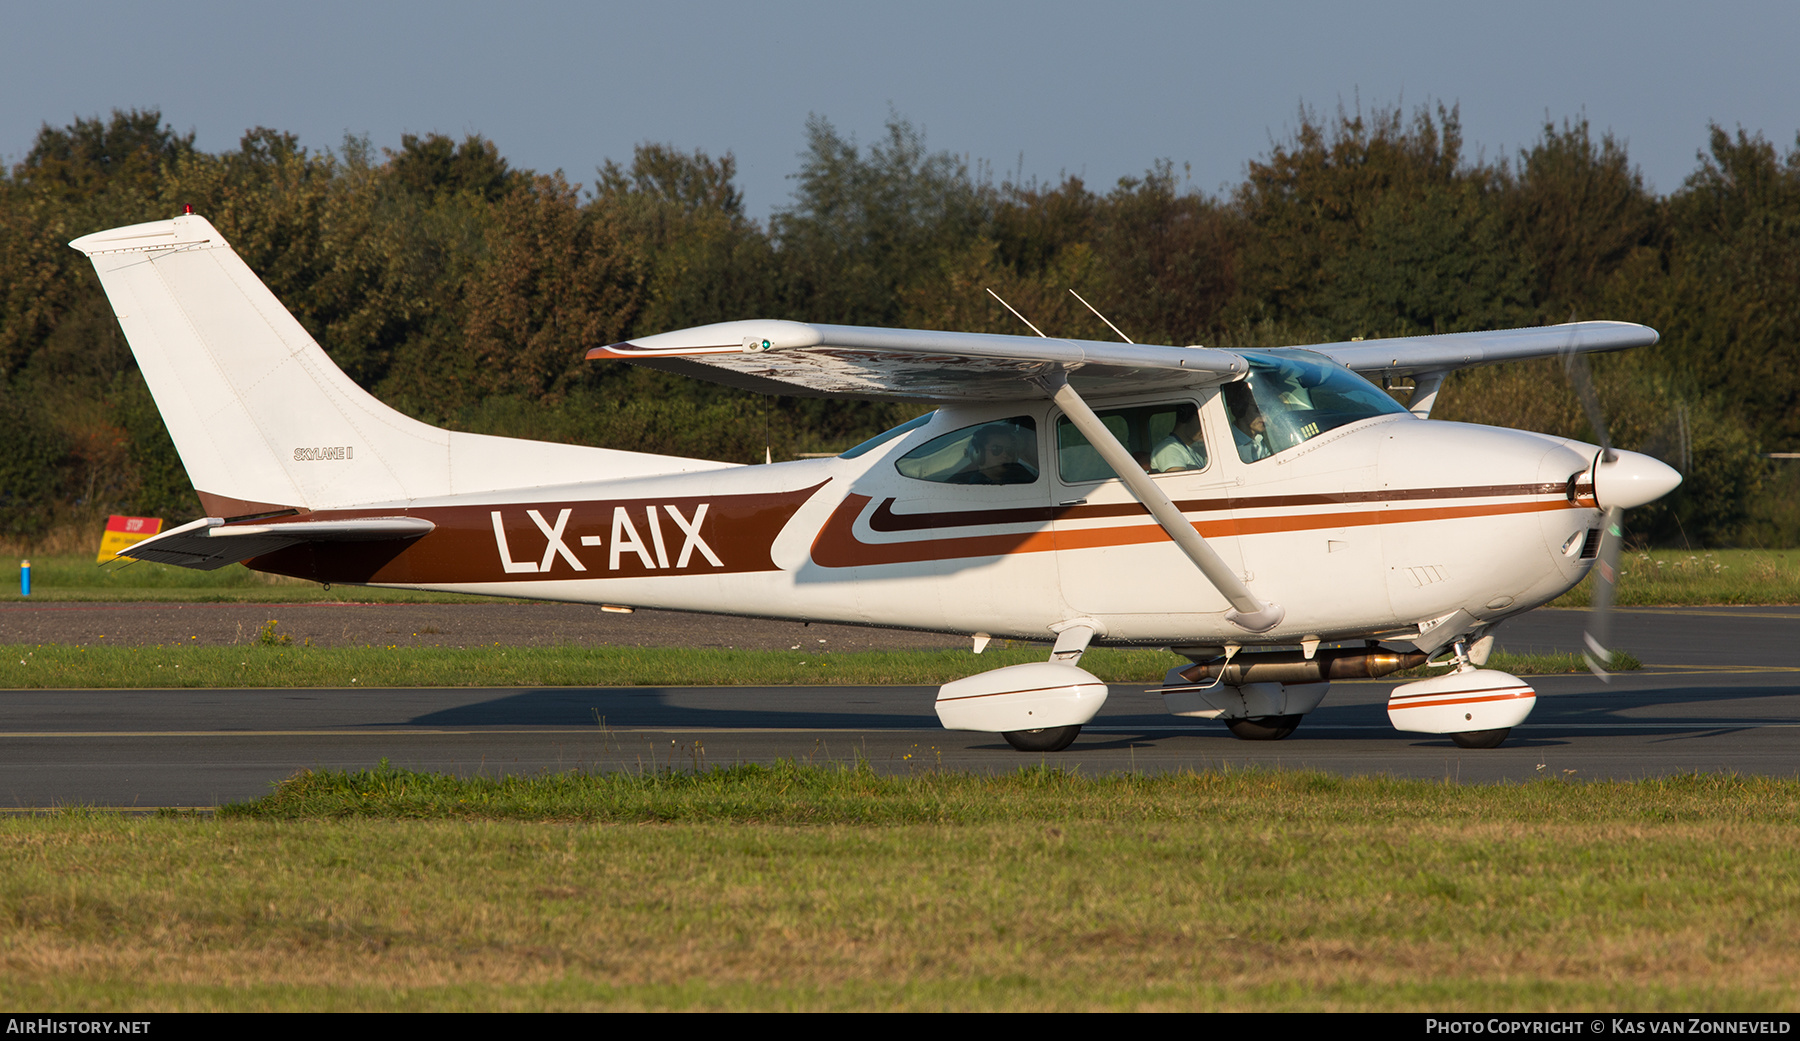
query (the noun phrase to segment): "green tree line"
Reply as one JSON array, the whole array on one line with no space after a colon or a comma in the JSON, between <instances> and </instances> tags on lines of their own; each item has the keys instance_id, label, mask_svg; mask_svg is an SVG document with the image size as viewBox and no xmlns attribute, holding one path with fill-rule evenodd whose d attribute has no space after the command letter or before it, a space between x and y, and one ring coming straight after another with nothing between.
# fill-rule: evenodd
<instances>
[{"instance_id":1,"label":"green tree line","mask_svg":"<svg viewBox=\"0 0 1800 1041\"><path fill-rule=\"evenodd\" d=\"M627 165L607 160L587 185L513 166L482 136L406 135L394 151L351 137L336 151L307 150L289 133L257 127L228 152L204 153L150 109L43 127L26 158L0 176L0 536L20 541L119 511L187 519L200 511L90 266L65 243L96 229L168 217L187 204L211 219L353 380L410 415L461 429L744 461L840 448L920 411L903 405L758 396L623 365L585 363L585 348L642 334L745 317L986 331L1024 331L984 290L992 288L1050 334L1112 339L1114 334L1066 292L1075 288L1137 342L1251 347L1612 318L1654 325L1664 337L1656 347L1597 360L1596 374L1616 442L1677 461L1689 478L1680 493L1633 516L1638 531L1661 542L1793 544L1800 534L1794 481L1763 456L1800 447L1800 144L1783 153L1758 133L1712 126L1692 174L1668 196L1649 191L1620 142L1578 120L1547 124L1532 146L1491 162L1466 156L1456 109L1302 112L1298 131L1248 162L1243 182L1220 196L1192 190L1170 162L1098 191L1077 178L1014 184L927 145L899 118L866 145L814 117L788 203L763 222L746 215L732 157L644 144ZM1557 364L1539 363L1460 372L1447 383L1435 416L1593 437Z\"/></svg>"}]
</instances>

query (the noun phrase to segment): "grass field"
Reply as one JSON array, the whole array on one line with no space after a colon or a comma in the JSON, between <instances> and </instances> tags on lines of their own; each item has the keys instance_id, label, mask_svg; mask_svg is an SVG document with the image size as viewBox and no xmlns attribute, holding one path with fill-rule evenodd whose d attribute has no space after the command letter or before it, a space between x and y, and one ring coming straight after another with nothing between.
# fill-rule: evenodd
<instances>
[{"instance_id":1,"label":"grass field","mask_svg":"<svg viewBox=\"0 0 1800 1041\"><path fill-rule=\"evenodd\" d=\"M1708 551L1656 550L1625 553L1621 560L1617 603L1621 606L1760 605L1800 603L1800 550L1718 550ZM1586 580L1550 605L1556 607L1587 607L1590 603L1591 580Z\"/></svg>"},{"instance_id":2,"label":"grass field","mask_svg":"<svg viewBox=\"0 0 1800 1041\"><path fill-rule=\"evenodd\" d=\"M649 686L836 684L841 685L941 685L976 671L1045 660L1044 647L991 648L978 658L967 650L815 652L618 647L305 647L289 645L119 647L54 645L0 645L0 689L63 688ZM1160 683L1168 670L1188 660L1167 651L1096 648L1083 655L1081 666L1108 683ZM1495 653L1488 666L1522 676L1584 671L1579 655L1519 656ZM1622 672L1642 667L1636 659L1620 653L1614 667ZM1429 675L1441 670L1418 669L1398 677Z\"/></svg>"},{"instance_id":3,"label":"grass field","mask_svg":"<svg viewBox=\"0 0 1800 1041\"><path fill-rule=\"evenodd\" d=\"M0 819L0 1000L10 1008L97 1010L953 1009L996 1010L1786 1010L1800 997L1800 782L1723 777L1491 787L1265 772L1089 778L1043 769L996 777L919 773L883 779L859 769L780 765L697 773L460 780L388 770L296 776L267 799L204 816L139 818L82 810ZM249 647L0 647L0 687L587 685L758 683L941 683L970 671L1043 658L1043 649L835 654L604 648L315 648L283 643L276 629ZM34 600L462 599L270 581L238 567L204 574L140 564L112 575L76 559L37 561ZM1621 603L1796 603L1795 553L1628 562ZM1097 649L1082 664L1110 682L1156 682L1179 658L1163 652ZM1532 661L1496 656L1491 666L1522 674L1580 669L1574 658Z\"/></svg>"},{"instance_id":4,"label":"grass field","mask_svg":"<svg viewBox=\"0 0 1800 1041\"><path fill-rule=\"evenodd\" d=\"M1488 786L1258 772L1088 778L1039 768L996 777L932 774L880 779L865 770L784 765L698 773L459 781L387 770L298 776L266 800L207 817L139 819L83 811L0 821L0 1002L11 1008L86 1010L895 1009L1058 1010L1792 1010L1800 994L1800 782L1712 776L1641 782Z\"/></svg>"},{"instance_id":5,"label":"grass field","mask_svg":"<svg viewBox=\"0 0 1800 1041\"><path fill-rule=\"evenodd\" d=\"M59 555L32 559L33 601L82 601L301 602L352 600L360 602L492 602L492 598L340 586L326 590L316 583L260 574L236 564L210 573L148 563L96 565L91 555ZM1628 553L1622 561L1618 603L1624 606L1723 604L1800 604L1800 550L1731 550L1697 551L1656 550L1645 553ZM1588 603L1587 582L1553 603L1560 607L1585 607ZM21 601L15 571L12 578L0 585L0 603Z\"/></svg>"}]
</instances>

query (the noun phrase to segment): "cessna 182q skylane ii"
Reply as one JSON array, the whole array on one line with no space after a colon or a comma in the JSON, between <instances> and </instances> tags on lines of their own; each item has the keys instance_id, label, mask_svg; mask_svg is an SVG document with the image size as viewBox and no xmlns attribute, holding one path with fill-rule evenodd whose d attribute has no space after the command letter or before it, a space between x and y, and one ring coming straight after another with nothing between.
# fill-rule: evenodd
<instances>
[{"instance_id":1,"label":"cessna 182q skylane ii","mask_svg":"<svg viewBox=\"0 0 1800 1041\"><path fill-rule=\"evenodd\" d=\"M255 569L313 580L891 627L1055 642L1047 661L984 672L943 686L936 707L945 727L1001 733L1019 749L1062 749L1105 701L1108 687L1077 664L1090 644L1168 646L1193 660L1161 689L1173 714L1220 719L1242 738L1286 737L1338 678L1380 676L1434 658L1450 671L1394 689L1388 716L1402 730L1449 735L1467 747L1493 747L1534 707L1534 689L1511 675L1483 668L1496 624L1565 592L1617 543L1617 512L1668 493L1681 477L1650 457L1533 433L1426 420L1444 375L1463 366L1651 345L1655 331L1613 321L1256 351L763 321L730 322L591 349L589 359L621 359L764 392L940 402L940 408L832 458L750 466L451 432L417 422L383 405L347 378L202 216L189 215L86 235L71 244L92 260L208 516L135 545L125 555L208 570L240 561ZM1413 378L1409 408L1367 379Z\"/></svg>"}]
</instances>

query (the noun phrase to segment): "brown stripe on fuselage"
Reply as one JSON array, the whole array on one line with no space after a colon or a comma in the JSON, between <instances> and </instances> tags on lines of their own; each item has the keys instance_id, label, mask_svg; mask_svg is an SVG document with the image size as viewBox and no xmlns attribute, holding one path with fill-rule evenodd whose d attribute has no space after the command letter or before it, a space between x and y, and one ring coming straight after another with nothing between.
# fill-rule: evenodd
<instances>
[{"instance_id":1,"label":"brown stripe on fuselage","mask_svg":"<svg viewBox=\"0 0 1800 1041\"><path fill-rule=\"evenodd\" d=\"M897 514L890 509L896 498L888 497L879 504L867 521L871 530L882 532L899 532L1003 524L1042 523L1074 517L1093 517L1146 516L1145 508L1136 501L1092 506L1050 506Z\"/></svg>"},{"instance_id":2,"label":"brown stripe on fuselage","mask_svg":"<svg viewBox=\"0 0 1800 1041\"><path fill-rule=\"evenodd\" d=\"M836 508L815 539L811 556L822 567L843 567L922 562L1004 554L1084 549L1141 544L1165 540L1169 536L1156 524L1135 524L874 543L864 542L855 535L855 523L872 498L852 493ZM1211 538L1553 511L1574 508L1565 497L1552 500L1277 516L1229 516L1192 522L1201 536ZM1054 507L1044 514L1040 508L909 515L886 514L890 518L944 517L940 527L968 527L961 518L977 515L1006 515L1008 520L985 523L1041 523L1067 516ZM1490 494L1562 494L1562 485L1521 485ZM1314 496L1266 497L1243 499L1265 505L1313 505ZM1477 497L1460 488L1453 490L1457 497ZM876 511L877 516L894 500L888 498ZM1403 494L1400 499L1425 498L1419 494ZM1193 510L1193 503L1177 503L1185 511ZM1128 505L1141 514L1144 508L1134 503ZM1011 519L1023 514L1036 515L1024 520Z\"/></svg>"},{"instance_id":3,"label":"brown stripe on fuselage","mask_svg":"<svg viewBox=\"0 0 1800 1041\"><path fill-rule=\"evenodd\" d=\"M306 516L307 521L406 515L431 520L438 528L417 539L362 542L307 542L246 561L253 569L323 582L433 585L777 571L771 556L772 543L798 509L829 481L809 487L787 492L538 502L394 509L322 510ZM503 566L492 514L499 511L510 559L540 565L551 541L528 513L533 509L554 529L563 510L570 511L561 531L561 543L586 569L578 572L561 552L552 552L547 568L508 573ZM667 511L672 505L720 561L715 567L695 545L684 567L678 558L689 537ZM618 568L611 567L615 512L622 509L631 529L620 528L622 545L634 539L643 551L628 548L618 555ZM582 546L583 535L599 537L599 546ZM656 549L654 531L661 527L662 550ZM696 525L694 519L703 504L707 513Z\"/></svg>"},{"instance_id":4,"label":"brown stripe on fuselage","mask_svg":"<svg viewBox=\"0 0 1800 1041\"><path fill-rule=\"evenodd\" d=\"M1566 484L1557 483L1488 486L1398 489L1277 496L1240 496L1227 494L1219 498L1175 500L1176 507L1185 513L1233 510L1237 511L1297 507L1426 500L1510 497L1529 495L1566 494ZM896 499L888 496L868 518L869 529L885 533L1006 524L1042 523L1063 520L1079 520L1148 515L1144 507L1136 502L1008 508L918 513L895 513L891 508Z\"/></svg>"},{"instance_id":5,"label":"brown stripe on fuselage","mask_svg":"<svg viewBox=\"0 0 1800 1041\"><path fill-rule=\"evenodd\" d=\"M851 493L839 504L815 538L811 551L813 561L823 567L849 567L873 564L907 563L981 556L997 556L1021 552L1040 552L1056 549L1055 536L1048 531L883 543L866 543L855 537L854 528L856 520L871 500L870 496Z\"/></svg>"}]
</instances>

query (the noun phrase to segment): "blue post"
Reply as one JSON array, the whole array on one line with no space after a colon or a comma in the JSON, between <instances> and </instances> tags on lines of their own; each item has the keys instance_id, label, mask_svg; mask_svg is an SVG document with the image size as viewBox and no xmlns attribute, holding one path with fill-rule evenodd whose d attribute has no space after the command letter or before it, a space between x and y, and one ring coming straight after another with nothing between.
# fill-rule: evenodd
<instances>
[{"instance_id":1,"label":"blue post","mask_svg":"<svg viewBox=\"0 0 1800 1041\"><path fill-rule=\"evenodd\" d=\"M21 561L20 578L21 596L29 596L31 592L31 567L29 559Z\"/></svg>"}]
</instances>

